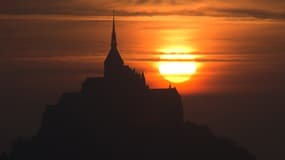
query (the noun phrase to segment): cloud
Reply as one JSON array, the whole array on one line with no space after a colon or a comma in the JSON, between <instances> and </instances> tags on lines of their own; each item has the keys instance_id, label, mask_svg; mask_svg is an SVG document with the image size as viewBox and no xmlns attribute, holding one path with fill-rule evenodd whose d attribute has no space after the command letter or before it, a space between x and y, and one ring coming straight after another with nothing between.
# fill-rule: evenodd
<instances>
[{"instance_id":1,"label":"cloud","mask_svg":"<svg viewBox=\"0 0 285 160\"><path fill-rule=\"evenodd\" d=\"M187 59L165 59L155 58L151 57L153 58L127 58L128 61L145 62L158 62L162 61L165 62L198 62L202 63L213 62L257 62L257 59L253 59L237 58L218 58L220 57L214 58L205 58Z\"/></svg>"},{"instance_id":2,"label":"cloud","mask_svg":"<svg viewBox=\"0 0 285 160\"><path fill-rule=\"evenodd\" d=\"M114 8L118 9L117 14L121 16L139 16L172 15L202 16L221 17L251 17L263 19L272 19L285 20L285 10L275 9L274 6L282 5L283 4L281 0L275 0L271 1L265 0L259 1L253 0L247 1L248 3L244 3L244 0L238 1L241 3L231 0L227 1L223 0L218 0L213 3L213 1L201 0L159 0L122 0L118 1L112 0L97 0L96 2L91 0L10 0L8 1L0 1L0 14L53 14L76 15L101 16L107 16L112 14L112 9ZM243 5L247 4L247 6Z\"/></svg>"},{"instance_id":3,"label":"cloud","mask_svg":"<svg viewBox=\"0 0 285 160\"><path fill-rule=\"evenodd\" d=\"M175 0L136 0L135 3L136 4L160 4L164 3L169 4L177 4L179 3Z\"/></svg>"},{"instance_id":4,"label":"cloud","mask_svg":"<svg viewBox=\"0 0 285 160\"><path fill-rule=\"evenodd\" d=\"M250 17L266 19L285 19L285 11L273 11L257 9L253 9L235 8L211 8L208 10L212 12L213 13L208 15L212 16L218 16L235 17Z\"/></svg>"},{"instance_id":5,"label":"cloud","mask_svg":"<svg viewBox=\"0 0 285 160\"><path fill-rule=\"evenodd\" d=\"M245 17L263 19L274 19L285 20L285 11L273 11L257 9L253 9L233 8L199 8L201 9L196 9L182 10L174 12L169 11L171 12L147 11L133 12L121 10L117 13L122 16L154 16L158 15L160 16L169 15L173 15L194 16L199 16L220 17L236 17L240 18Z\"/></svg>"}]
</instances>

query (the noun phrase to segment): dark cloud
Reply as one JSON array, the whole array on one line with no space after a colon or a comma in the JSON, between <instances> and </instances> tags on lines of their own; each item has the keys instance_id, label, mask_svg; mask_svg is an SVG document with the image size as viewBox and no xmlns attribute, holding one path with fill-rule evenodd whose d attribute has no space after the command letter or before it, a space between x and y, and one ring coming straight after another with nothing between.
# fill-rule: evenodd
<instances>
[{"instance_id":1,"label":"dark cloud","mask_svg":"<svg viewBox=\"0 0 285 160\"><path fill-rule=\"evenodd\" d=\"M4 1L0 2L0 13L5 14L71 14L69 15L76 14L83 14L85 15L90 14L90 10L94 10L91 13L95 15L102 11L101 10L95 6L88 5L88 3L83 1L84 2L78 2L78 0L36 0L38 1L32 0L10 0L8 1Z\"/></svg>"},{"instance_id":2,"label":"dark cloud","mask_svg":"<svg viewBox=\"0 0 285 160\"><path fill-rule=\"evenodd\" d=\"M174 15L195 16L200 16L221 17L245 17L263 19L275 19L284 20L285 18L285 11L273 11L257 9L253 9L233 8L201 8L199 9L194 9L184 10L173 12L158 12L160 11L150 12L145 11L139 12L135 12L123 11L125 10L118 11L118 14L122 16L150 16L161 15L159 16L168 15Z\"/></svg>"},{"instance_id":3,"label":"dark cloud","mask_svg":"<svg viewBox=\"0 0 285 160\"><path fill-rule=\"evenodd\" d=\"M142 5L147 4L158 5L163 3L166 4L174 4L178 3L174 0L122 0L118 1L114 0L110 0L102 1L104 0L99 0L95 2L91 0L11 0L7 1L0 1L0 13L5 14L71 14L82 15L104 15L111 11L114 6L114 8L121 7L131 5Z\"/></svg>"},{"instance_id":4,"label":"dark cloud","mask_svg":"<svg viewBox=\"0 0 285 160\"><path fill-rule=\"evenodd\" d=\"M207 1L201 0L180 1L172 0L125 0L117 1L111 0L107 1L99 0L95 2L88 0L36 0L11 0L7 1L0 1L0 14L53 14L76 15L101 16L107 16L112 14L112 8L117 8L117 14L121 16L139 16L172 15L178 15L201 16L224 17L250 17L264 19L277 19L281 20L285 19L285 10L264 9L260 9L257 7L246 8L241 6L233 7L225 7L221 6L217 7L206 7L206 6L194 9L191 4L198 3L203 3L207 4ZM129 6L142 6L147 4L158 8L155 10L138 10L135 8L131 10L124 9L124 7ZM180 8L175 10L177 11L169 10L159 10L161 4L174 5L171 9L175 9L175 5L179 4ZM274 5L282 2L278 0L274 0ZM260 2L266 5L269 1L264 0ZM226 1L220 0L218 2L224 2ZM184 5L184 10L180 7ZM228 1L229 4L234 1ZM253 0L250 2L252 3L255 1Z\"/></svg>"},{"instance_id":5,"label":"dark cloud","mask_svg":"<svg viewBox=\"0 0 285 160\"><path fill-rule=\"evenodd\" d=\"M231 58L233 59L219 58L197 58L192 60L190 59L172 59L174 60L169 59L165 59L161 60L160 58L129 58L126 60L130 61L143 62L161 62L159 61L168 62L197 62L201 63L212 62L218 62L216 63L225 62L255 62L258 60L253 59Z\"/></svg>"},{"instance_id":6,"label":"dark cloud","mask_svg":"<svg viewBox=\"0 0 285 160\"><path fill-rule=\"evenodd\" d=\"M137 0L136 3L139 4L143 4L148 3L149 0Z\"/></svg>"},{"instance_id":7,"label":"dark cloud","mask_svg":"<svg viewBox=\"0 0 285 160\"><path fill-rule=\"evenodd\" d=\"M213 12L212 15L220 16L235 17L250 17L266 19L285 19L285 11L277 12L279 11L272 11L257 9L252 9L234 8L211 8L213 9L208 9Z\"/></svg>"},{"instance_id":8,"label":"dark cloud","mask_svg":"<svg viewBox=\"0 0 285 160\"><path fill-rule=\"evenodd\" d=\"M165 3L168 4L166 3L171 4L177 4L179 3L175 0L136 0L135 3L136 4L158 4ZM189 0L192 1L194 0Z\"/></svg>"}]
</instances>

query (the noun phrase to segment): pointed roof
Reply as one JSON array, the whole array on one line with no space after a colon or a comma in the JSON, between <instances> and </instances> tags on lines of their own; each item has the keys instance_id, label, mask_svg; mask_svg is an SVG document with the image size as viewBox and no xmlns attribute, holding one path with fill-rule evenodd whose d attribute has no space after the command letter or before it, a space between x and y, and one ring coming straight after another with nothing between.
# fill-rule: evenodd
<instances>
[{"instance_id":1,"label":"pointed roof","mask_svg":"<svg viewBox=\"0 0 285 160\"><path fill-rule=\"evenodd\" d=\"M123 65L124 63L117 48L116 30L115 21L115 11L113 11L113 24L112 31L111 44L111 48L107 57L105 60L105 63L112 64Z\"/></svg>"},{"instance_id":2,"label":"pointed roof","mask_svg":"<svg viewBox=\"0 0 285 160\"><path fill-rule=\"evenodd\" d=\"M111 43L111 47L117 47L116 31L115 26L116 28L115 23L115 11L113 11L113 21L112 34Z\"/></svg>"}]
</instances>

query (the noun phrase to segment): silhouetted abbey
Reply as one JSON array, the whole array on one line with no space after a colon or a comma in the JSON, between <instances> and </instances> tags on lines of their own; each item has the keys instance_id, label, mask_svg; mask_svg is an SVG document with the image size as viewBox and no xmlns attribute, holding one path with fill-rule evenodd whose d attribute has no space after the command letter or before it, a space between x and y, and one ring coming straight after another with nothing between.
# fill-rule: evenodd
<instances>
[{"instance_id":1,"label":"silhouetted abbey","mask_svg":"<svg viewBox=\"0 0 285 160\"><path fill-rule=\"evenodd\" d=\"M0 159L5 160L60 160L67 159L82 160L87 159L110 160L184 160L195 159L246 160L256 159L255 157L242 148L238 147L234 142L226 139L215 137L206 126L200 126L189 122L185 123L183 116L183 110L180 96L175 88L159 89L150 89L146 84L144 74L137 72L124 64L117 47L115 28L115 22L113 19L113 30L112 35L111 48L104 64L104 77L87 78L82 86L82 90L77 93L64 93L57 104L48 106L43 116L42 125L37 135L28 140L19 139L13 146L12 151L9 155L3 154Z\"/></svg>"},{"instance_id":2,"label":"silhouetted abbey","mask_svg":"<svg viewBox=\"0 0 285 160\"><path fill-rule=\"evenodd\" d=\"M78 99L80 96L81 102L90 102L88 98L92 97L97 100L90 108L94 109L94 105L99 107L95 109L102 110L110 109L107 111L115 115L105 116L99 122L116 120L109 123L118 123L117 125L139 126L138 125L152 126L171 127L183 124L183 111L180 96L175 88L159 89L149 89L145 80L144 73L140 73L126 65L124 63L117 48L117 44L115 28L115 20L113 20L113 26L111 42L111 48L108 55L105 60L104 65L104 77L87 78L87 80L83 83L81 93L65 94L61 100L62 103L71 99Z\"/></svg>"}]
</instances>

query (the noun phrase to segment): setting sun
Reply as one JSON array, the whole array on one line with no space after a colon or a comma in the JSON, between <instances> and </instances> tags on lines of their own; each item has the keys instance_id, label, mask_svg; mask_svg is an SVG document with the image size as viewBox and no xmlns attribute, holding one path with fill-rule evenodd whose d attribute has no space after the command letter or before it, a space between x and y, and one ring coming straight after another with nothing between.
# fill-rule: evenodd
<instances>
[{"instance_id":1,"label":"setting sun","mask_svg":"<svg viewBox=\"0 0 285 160\"><path fill-rule=\"evenodd\" d=\"M164 78L170 82L175 83L182 83L187 81L191 79L191 75L195 74L195 73L197 69L197 65L194 60L194 55L193 55L188 52L192 52L194 50L192 48L182 47L178 47L176 48L170 48L160 49L160 51L164 54L160 55L160 61L157 65L158 68L160 73Z\"/></svg>"}]
</instances>

